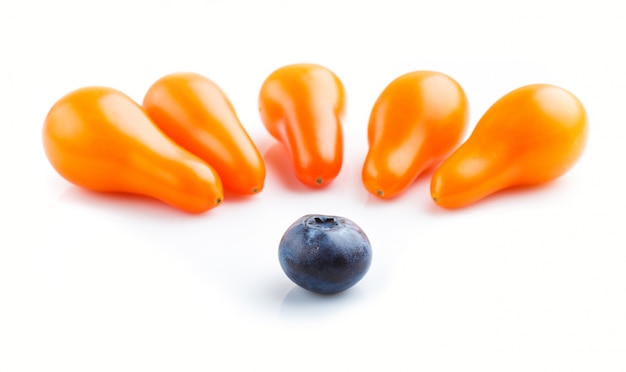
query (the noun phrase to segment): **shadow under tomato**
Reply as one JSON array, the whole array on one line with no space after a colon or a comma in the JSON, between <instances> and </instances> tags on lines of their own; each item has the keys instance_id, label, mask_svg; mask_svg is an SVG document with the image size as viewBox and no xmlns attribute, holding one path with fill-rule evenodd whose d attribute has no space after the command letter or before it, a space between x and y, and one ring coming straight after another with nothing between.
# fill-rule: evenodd
<instances>
[{"instance_id":1,"label":"shadow under tomato","mask_svg":"<svg viewBox=\"0 0 626 372\"><path fill-rule=\"evenodd\" d=\"M562 179L557 179L546 183L535 185L514 186L498 191L479 200L473 203L460 208L448 209L437 206L431 199L427 211L433 214L452 213L462 213L469 210L473 210L479 208L489 208L504 205L508 207L514 207L538 200L538 198L547 198L550 193L561 187Z\"/></svg>"},{"instance_id":2,"label":"shadow under tomato","mask_svg":"<svg viewBox=\"0 0 626 372\"><path fill-rule=\"evenodd\" d=\"M367 205L383 205L393 203L407 203L412 204L418 209L424 201L433 203L430 199L430 193L429 189L430 185L430 181L434 172L434 168L429 168L419 174L417 178L402 192L392 197L386 198L379 198L366 190L367 196Z\"/></svg>"},{"instance_id":3,"label":"shadow under tomato","mask_svg":"<svg viewBox=\"0 0 626 372\"><path fill-rule=\"evenodd\" d=\"M173 217L182 218L193 218L201 214L193 214L180 210L157 199L146 196L136 194L117 192L98 192L78 187L72 185L60 195L60 199L65 202L91 207L94 206L109 211L121 212L126 215L130 213L138 214L148 216L152 218L169 218ZM203 214L212 212L210 210Z\"/></svg>"},{"instance_id":4,"label":"shadow under tomato","mask_svg":"<svg viewBox=\"0 0 626 372\"><path fill-rule=\"evenodd\" d=\"M288 190L296 192L309 192L315 189L305 185L299 181L295 174L289 153L284 145L279 142L274 142L263 155L268 172L274 174L281 184Z\"/></svg>"},{"instance_id":5,"label":"shadow under tomato","mask_svg":"<svg viewBox=\"0 0 626 372\"><path fill-rule=\"evenodd\" d=\"M248 195L237 193L226 188L223 189L224 199L223 203L228 204L252 202L259 195L263 193L263 190L262 190L256 194L252 194Z\"/></svg>"}]
</instances>

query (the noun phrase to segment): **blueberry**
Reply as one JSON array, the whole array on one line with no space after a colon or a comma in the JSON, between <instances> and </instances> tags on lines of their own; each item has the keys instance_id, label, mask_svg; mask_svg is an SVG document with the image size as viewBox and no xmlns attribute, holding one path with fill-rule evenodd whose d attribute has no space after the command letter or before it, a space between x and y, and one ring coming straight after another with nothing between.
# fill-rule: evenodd
<instances>
[{"instance_id":1,"label":"blueberry","mask_svg":"<svg viewBox=\"0 0 626 372\"><path fill-rule=\"evenodd\" d=\"M305 215L297 220L286 230L279 244L279 260L282 268L287 276L295 283L301 287L314 292L324 294L331 294L343 291L353 286L362 279L370 267L372 255L370 243L366 235L361 228L352 221L344 217L323 215Z\"/></svg>"}]
</instances>

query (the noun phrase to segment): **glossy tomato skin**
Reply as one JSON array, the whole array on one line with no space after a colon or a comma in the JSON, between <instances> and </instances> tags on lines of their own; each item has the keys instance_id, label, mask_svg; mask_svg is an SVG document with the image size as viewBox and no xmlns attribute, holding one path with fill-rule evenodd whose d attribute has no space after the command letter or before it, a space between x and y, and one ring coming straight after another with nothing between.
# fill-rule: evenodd
<instances>
[{"instance_id":1,"label":"glossy tomato skin","mask_svg":"<svg viewBox=\"0 0 626 372\"><path fill-rule=\"evenodd\" d=\"M143 106L149 116L160 129L177 143L209 164L217 171L225 188L244 195L257 194L263 189L266 171L264 162L256 146L240 121L231 102L217 84L202 75L188 72L168 74L156 81L149 89L144 97Z\"/></svg>"},{"instance_id":2,"label":"glossy tomato skin","mask_svg":"<svg viewBox=\"0 0 626 372\"><path fill-rule=\"evenodd\" d=\"M45 152L51 164L60 175L77 186L100 192L120 192L144 195L158 199L186 212L199 213L207 211L219 205L223 198L221 182L216 172L201 160L176 144L156 127L137 103L123 93L109 87L86 87L71 92L60 99L52 106L45 119L42 136Z\"/></svg>"},{"instance_id":3,"label":"glossy tomato skin","mask_svg":"<svg viewBox=\"0 0 626 372\"><path fill-rule=\"evenodd\" d=\"M362 170L362 180L365 187L370 193L381 198L391 198L404 192L422 172L439 163L457 147L465 134L469 113L468 102L465 92L457 82L447 75L433 71L413 71L396 78L382 92L372 108L368 125L368 136L369 148Z\"/></svg>"},{"instance_id":4,"label":"glossy tomato skin","mask_svg":"<svg viewBox=\"0 0 626 372\"><path fill-rule=\"evenodd\" d=\"M533 185L545 183L561 176L574 166L584 152L588 135L588 117L584 107L577 97L565 89L550 84L534 84L521 87L507 94L492 105L479 121L469 137L435 172L431 181L431 195L436 204L445 208L460 208L476 202L500 190L514 186Z\"/></svg>"},{"instance_id":5,"label":"glossy tomato skin","mask_svg":"<svg viewBox=\"0 0 626 372\"><path fill-rule=\"evenodd\" d=\"M272 136L285 145L291 158L296 176L303 184L313 187L323 187L329 184L340 172L343 160L343 136L342 121L345 114L345 90L343 84L333 72L321 65L304 63L284 66L271 73L262 84L259 96L259 112L265 127Z\"/></svg>"}]
</instances>

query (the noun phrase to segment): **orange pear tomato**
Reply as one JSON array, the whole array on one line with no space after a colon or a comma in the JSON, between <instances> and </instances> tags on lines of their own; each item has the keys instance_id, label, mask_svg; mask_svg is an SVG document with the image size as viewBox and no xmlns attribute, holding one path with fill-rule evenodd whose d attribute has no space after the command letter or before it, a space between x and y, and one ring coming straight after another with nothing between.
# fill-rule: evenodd
<instances>
[{"instance_id":1,"label":"orange pear tomato","mask_svg":"<svg viewBox=\"0 0 626 372\"><path fill-rule=\"evenodd\" d=\"M139 105L125 94L107 87L86 87L74 91L59 99L52 107L45 118L42 137L45 152L51 164L59 174L72 183L87 189L103 192L122 192L150 196L189 213L201 213L218 206L223 198L221 182L217 174L209 165L176 144L156 127Z\"/></svg>"},{"instance_id":2,"label":"orange pear tomato","mask_svg":"<svg viewBox=\"0 0 626 372\"><path fill-rule=\"evenodd\" d=\"M296 176L303 184L314 187L322 187L327 185L339 174L343 160L343 135L342 122L345 111L345 92L343 84L335 74L323 66L305 63L284 66L271 73L262 84L259 96L259 109L261 118L267 130L273 137L286 146L294 168Z\"/></svg>"},{"instance_id":3,"label":"orange pear tomato","mask_svg":"<svg viewBox=\"0 0 626 372\"><path fill-rule=\"evenodd\" d=\"M181 146L202 159L213 167L219 175L225 188L240 194L257 194L263 189L265 177L265 164L257 148L238 118L232 104L224 93L214 82L199 74L180 72L162 77L151 86L144 97L143 106L148 115L161 130Z\"/></svg>"},{"instance_id":4,"label":"orange pear tomato","mask_svg":"<svg viewBox=\"0 0 626 372\"><path fill-rule=\"evenodd\" d=\"M584 151L588 134L588 120L586 111L581 102L571 92L556 86L545 84L533 84L516 89L504 96L492 105L482 117L469 137L435 172L431 181L431 195L436 204L445 208L459 208L476 202L500 190L514 186L533 185L545 183L561 176L574 166Z\"/></svg>"},{"instance_id":5,"label":"orange pear tomato","mask_svg":"<svg viewBox=\"0 0 626 372\"><path fill-rule=\"evenodd\" d=\"M372 194L381 198L391 198L405 191L422 172L438 164L459 145L465 132L469 114L468 101L464 91L458 83L447 75L432 71L415 71L404 74L392 81L382 92L375 103L371 112L368 127L368 137L369 149L362 170L362 181L366 189Z\"/></svg>"}]
</instances>

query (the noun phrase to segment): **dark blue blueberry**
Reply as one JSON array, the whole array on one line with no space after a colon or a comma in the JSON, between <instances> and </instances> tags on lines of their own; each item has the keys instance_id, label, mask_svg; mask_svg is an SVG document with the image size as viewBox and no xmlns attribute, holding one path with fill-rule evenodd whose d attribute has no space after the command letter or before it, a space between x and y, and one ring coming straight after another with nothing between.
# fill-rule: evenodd
<instances>
[{"instance_id":1,"label":"dark blue blueberry","mask_svg":"<svg viewBox=\"0 0 626 372\"><path fill-rule=\"evenodd\" d=\"M372 256L370 243L366 235L361 228L349 219L337 216L317 215L305 215L297 220L286 230L279 244L279 260L282 268L288 277L295 283L301 287L311 291L323 294L331 294L343 291L351 287L361 280L370 267Z\"/></svg>"}]
</instances>

